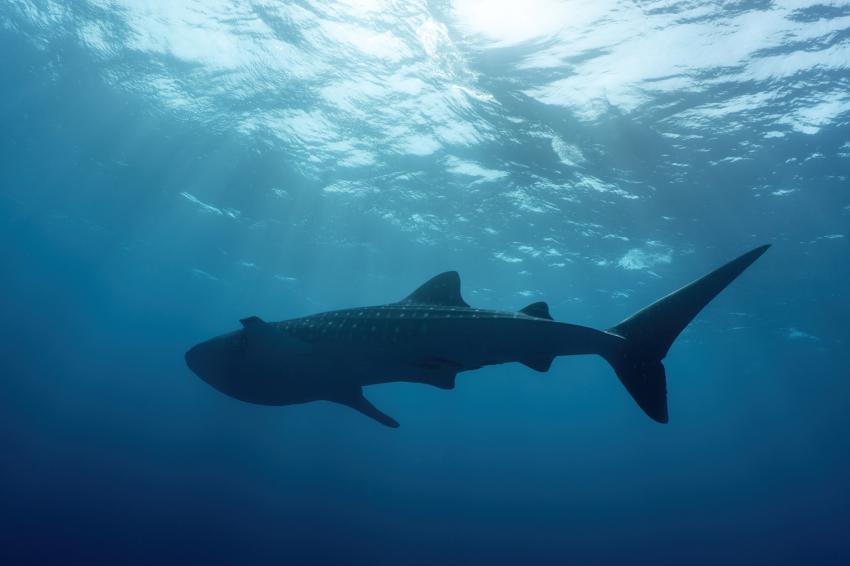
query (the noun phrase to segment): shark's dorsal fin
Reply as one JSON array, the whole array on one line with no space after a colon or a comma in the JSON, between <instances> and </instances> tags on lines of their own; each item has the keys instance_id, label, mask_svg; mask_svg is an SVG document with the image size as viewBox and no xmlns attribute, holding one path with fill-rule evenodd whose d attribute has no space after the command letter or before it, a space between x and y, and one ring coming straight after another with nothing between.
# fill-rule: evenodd
<instances>
[{"instance_id":1,"label":"shark's dorsal fin","mask_svg":"<svg viewBox=\"0 0 850 566\"><path fill-rule=\"evenodd\" d=\"M463 299L460 292L460 277L456 271L449 271L440 274L432 278L422 285L398 304L436 305L443 306L470 307Z\"/></svg>"},{"instance_id":2,"label":"shark's dorsal fin","mask_svg":"<svg viewBox=\"0 0 850 566\"><path fill-rule=\"evenodd\" d=\"M518 311L528 316L546 319L553 320L549 310L548 304L544 302L535 302Z\"/></svg>"}]
</instances>

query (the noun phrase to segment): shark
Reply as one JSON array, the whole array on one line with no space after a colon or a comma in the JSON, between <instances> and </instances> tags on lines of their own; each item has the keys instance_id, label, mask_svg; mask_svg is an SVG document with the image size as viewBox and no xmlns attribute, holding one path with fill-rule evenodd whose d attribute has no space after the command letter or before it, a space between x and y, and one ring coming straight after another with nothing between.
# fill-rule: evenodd
<instances>
[{"instance_id":1,"label":"shark","mask_svg":"<svg viewBox=\"0 0 850 566\"><path fill-rule=\"evenodd\" d=\"M460 277L455 270L436 275L399 302L331 311L278 322L267 322L254 315L240 320L241 328L197 344L184 354L188 367L210 386L237 400L264 405L290 405L324 400L347 406L393 429L400 423L374 406L363 394L363 387L390 382L413 382L452 390L458 374L491 365L517 362L539 372L547 372L556 356L597 355L605 359L636 403L651 419L660 423L668 422L667 383L663 360L679 334L703 308L769 248L765 244L746 253L655 302L613 326L603 330L553 320L546 302L535 302L516 312L473 308L462 298Z\"/></svg>"}]
</instances>

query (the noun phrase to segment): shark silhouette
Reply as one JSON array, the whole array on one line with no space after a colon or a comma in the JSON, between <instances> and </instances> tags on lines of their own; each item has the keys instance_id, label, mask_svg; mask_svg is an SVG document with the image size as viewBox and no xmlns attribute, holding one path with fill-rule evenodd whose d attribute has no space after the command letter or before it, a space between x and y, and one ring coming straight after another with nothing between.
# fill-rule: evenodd
<instances>
[{"instance_id":1,"label":"shark silhouette","mask_svg":"<svg viewBox=\"0 0 850 566\"><path fill-rule=\"evenodd\" d=\"M666 378L662 361L676 338L701 309L767 250L769 245L758 247L654 303L605 331L553 321L546 302L535 302L516 313L472 308L461 297L459 276L454 270L435 276L403 300L385 305L340 310L272 323L253 316L241 320L242 329L200 343L185 353L188 368L216 389L241 401L269 405L285 405L324 400L346 405L392 428L399 423L379 410L363 396L362 386L398 381L421 383L452 390L458 373L496 364L518 362L540 372L546 372L556 356L595 354L606 359L637 404L656 422L668 422Z\"/></svg>"}]
</instances>

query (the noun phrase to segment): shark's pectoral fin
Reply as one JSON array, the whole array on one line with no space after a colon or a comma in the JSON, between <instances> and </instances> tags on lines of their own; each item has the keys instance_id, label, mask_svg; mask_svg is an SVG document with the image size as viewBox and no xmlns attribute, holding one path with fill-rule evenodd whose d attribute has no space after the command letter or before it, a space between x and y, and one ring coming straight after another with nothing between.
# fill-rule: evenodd
<instances>
[{"instance_id":1,"label":"shark's pectoral fin","mask_svg":"<svg viewBox=\"0 0 850 566\"><path fill-rule=\"evenodd\" d=\"M339 395L336 395L328 400L348 406L354 409L386 426L393 428L398 428L399 424L396 420L376 408L363 394L362 389L358 387L354 390L348 391Z\"/></svg>"},{"instance_id":2,"label":"shark's pectoral fin","mask_svg":"<svg viewBox=\"0 0 850 566\"><path fill-rule=\"evenodd\" d=\"M554 357L550 355L542 355L538 356L530 356L520 360L520 362L530 368L540 372L547 372L552 364Z\"/></svg>"},{"instance_id":3,"label":"shark's pectoral fin","mask_svg":"<svg viewBox=\"0 0 850 566\"><path fill-rule=\"evenodd\" d=\"M266 322L259 317L255 316L251 316L239 320L244 329L255 329L264 327L268 325Z\"/></svg>"},{"instance_id":4,"label":"shark's pectoral fin","mask_svg":"<svg viewBox=\"0 0 850 566\"><path fill-rule=\"evenodd\" d=\"M263 359L284 353L288 356L297 355L305 355L313 353L313 346L308 342L289 332L282 330L275 325L267 322L256 316L252 316L239 320L243 327L242 333L244 342L248 347L249 353Z\"/></svg>"}]
</instances>

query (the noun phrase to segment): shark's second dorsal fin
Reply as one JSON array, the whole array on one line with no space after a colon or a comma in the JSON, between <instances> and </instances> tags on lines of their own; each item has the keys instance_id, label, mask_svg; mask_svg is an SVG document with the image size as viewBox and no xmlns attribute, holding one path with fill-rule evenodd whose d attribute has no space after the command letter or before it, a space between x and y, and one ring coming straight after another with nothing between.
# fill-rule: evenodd
<instances>
[{"instance_id":1,"label":"shark's second dorsal fin","mask_svg":"<svg viewBox=\"0 0 850 566\"><path fill-rule=\"evenodd\" d=\"M470 307L463 299L460 292L460 277L456 271L449 271L440 274L432 278L422 285L398 304L408 304L431 305L463 307Z\"/></svg>"},{"instance_id":2,"label":"shark's second dorsal fin","mask_svg":"<svg viewBox=\"0 0 850 566\"><path fill-rule=\"evenodd\" d=\"M535 302L518 311L528 316L546 319L553 320L549 310L548 304L544 302Z\"/></svg>"}]
</instances>

